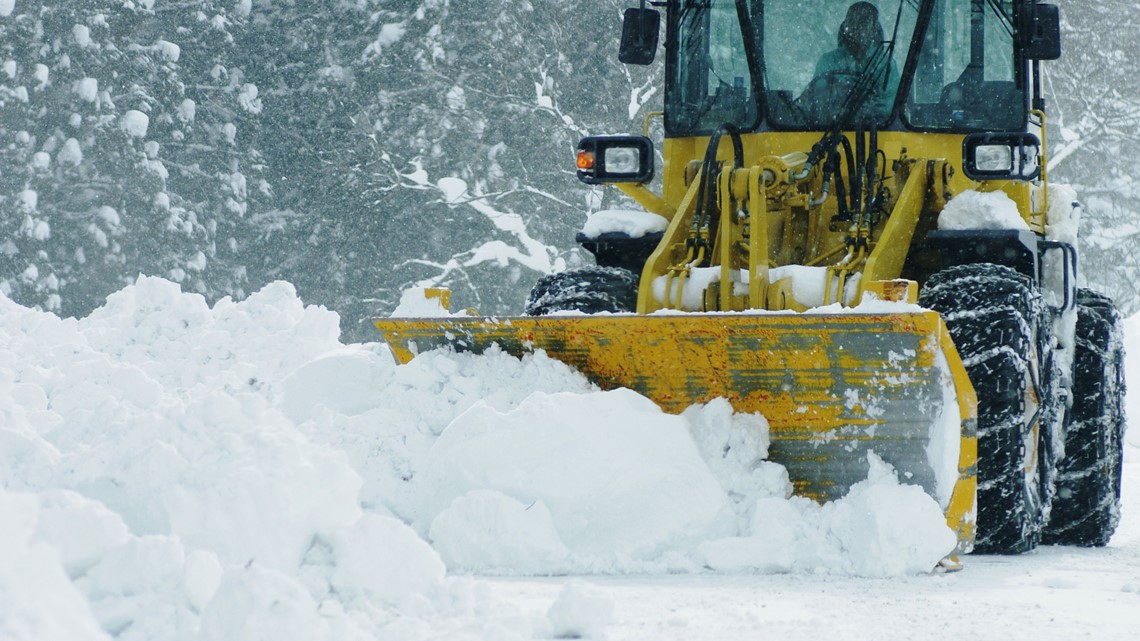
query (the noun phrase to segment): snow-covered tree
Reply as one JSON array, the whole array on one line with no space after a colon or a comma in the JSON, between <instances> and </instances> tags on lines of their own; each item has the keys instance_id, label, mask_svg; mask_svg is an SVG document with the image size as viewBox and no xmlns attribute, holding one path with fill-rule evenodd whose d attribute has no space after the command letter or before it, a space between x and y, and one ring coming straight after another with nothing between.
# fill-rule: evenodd
<instances>
[{"instance_id":1,"label":"snow-covered tree","mask_svg":"<svg viewBox=\"0 0 1140 641\"><path fill-rule=\"evenodd\" d=\"M249 185L240 161L257 157L253 152L233 150L242 114L256 110L256 89L232 77L216 59L232 23L204 2L156 10L153 1L136 3L105 0L63 4L30 0L17 3L12 13L0 19L0 54L5 72L0 79L0 129L12 144L3 149L5 168L0 203L6 209L4 243L0 248L0 289L21 302L69 314L84 314L141 272L183 281L190 289L213 295L239 293L246 274L239 258L216 267L219 241L236 250L226 229L246 212ZM212 57L208 65L182 65L198 50Z\"/></svg>"},{"instance_id":2,"label":"snow-covered tree","mask_svg":"<svg viewBox=\"0 0 1140 641\"><path fill-rule=\"evenodd\" d=\"M1091 286L1112 295L1125 312L1140 311L1140 259L1135 250L1140 241L1140 116L1140 77L1134 72L1140 60L1140 51L1132 44L1140 25L1140 7L1134 3L1111 0L1097 3L1063 1L1063 57L1058 61L1047 64L1050 124L1050 179L1074 184L1083 207L1081 258L1083 275Z\"/></svg>"}]
</instances>

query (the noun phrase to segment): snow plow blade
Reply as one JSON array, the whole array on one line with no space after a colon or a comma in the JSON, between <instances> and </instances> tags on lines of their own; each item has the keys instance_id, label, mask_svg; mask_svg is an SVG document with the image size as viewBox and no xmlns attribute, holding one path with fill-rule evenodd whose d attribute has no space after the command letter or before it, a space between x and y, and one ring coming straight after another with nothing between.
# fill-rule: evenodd
<instances>
[{"instance_id":1,"label":"snow plow blade","mask_svg":"<svg viewBox=\"0 0 1140 641\"><path fill-rule=\"evenodd\" d=\"M479 353L495 343L514 356L542 349L551 357L575 367L603 389L626 387L644 394L667 412L680 413L691 405L725 396L738 412L763 414L770 424L770 459L787 467L796 493L822 502L839 498L868 473L867 451L874 452L897 469L903 482L920 485L940 503L959 540L958 553L973 548L976 478L976 398L942 319L934 311L892 314L719 314L552 316L487 318L465 317L375 320L399 361L407 362L418 353L438 348Z\"/></svg>"}]
</instances>

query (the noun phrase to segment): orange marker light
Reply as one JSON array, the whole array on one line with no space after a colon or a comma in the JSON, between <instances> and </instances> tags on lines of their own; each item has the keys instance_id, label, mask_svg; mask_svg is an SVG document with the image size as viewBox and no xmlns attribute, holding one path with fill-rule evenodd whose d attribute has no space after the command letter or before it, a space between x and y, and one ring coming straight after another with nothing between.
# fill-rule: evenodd
<instances>
[{"instance_id":1,"label":"orange marker light","mask_svg":"<svg viewBox=\"0 0 1140 641\"><path fill-rule=\"evenodd\" d=\"M595 154L591 151L580 150L577 154L577 168L580 170L593 170L595 167Z\"/></svg>"}]
</instances>

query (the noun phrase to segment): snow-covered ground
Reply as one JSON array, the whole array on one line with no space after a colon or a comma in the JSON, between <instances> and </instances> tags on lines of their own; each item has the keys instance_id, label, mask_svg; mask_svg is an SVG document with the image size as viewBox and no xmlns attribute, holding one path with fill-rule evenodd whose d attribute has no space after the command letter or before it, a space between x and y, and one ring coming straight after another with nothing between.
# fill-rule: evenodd
<instances>
[{"instance_id":1,"label":"snow-covered ground","mask_svg":"<svg viewBox=\"0 0 1140 641\"><path fill-rule=\"evenodd\" d=\"M302 304L288 284L274 284L244 301L213 306L161 279L142 278L84 320L62 319L0 299L0 641L19 640L490 639L596 638L617 639L1016 638L1127 638L1140 628L1140 433L1130 433L1124 477L1124 520L1107 550L1044 549L1019 557L968 557L963 572L926 573L955 544L935 501L873 459L871 476L843 500L823 507L789 496L786 472L766 460L766 423L762 417L736 415L721 401L672 417L632 391L603 392L550 358L429 354L398 367L382 345L340 345L335 314ZM1139 318L1127 322L1132 353L1140 356ZM1131 380L1140 380L1140 358L1130 356ZM1140 416L1140 392L1128 397L1133 416Z\"/></svg>"}]
</instances>

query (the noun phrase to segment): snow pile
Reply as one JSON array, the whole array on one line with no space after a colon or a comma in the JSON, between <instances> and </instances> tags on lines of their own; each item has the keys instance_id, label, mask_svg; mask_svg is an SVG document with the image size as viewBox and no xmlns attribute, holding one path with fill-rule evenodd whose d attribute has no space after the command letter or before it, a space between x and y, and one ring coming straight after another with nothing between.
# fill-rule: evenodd
<instances>
[{"instance_id":1,"label":"snow pile","mask_svg":"<svg viewBox=\"0 0 1140 641\"><path fill-rule=\"evenodd\" d=\"M475 583L446 572L520 574L697 571L821 572L878 576L926 572L955 544L935 501L879 463L848 499L822 507L791 496L785 469L767 461L766 423L762 417L737 415L721 400L673 417L629 390L600 392L579 374L539 353L519 360L496 350L480 356L433 352L397 367L383 345L341 345L336 314L300 303L290 285L276 282L242 302L223 301L214 306L162 279L143 278L79 321L23 308L0 296L0 639L437 639L445 629L465 638L537 638L595 632L609 617L606 604L574 590L548 614L522 614L486 600Z\"/></svg>"},{"instance_id":2,"label":"snow pile","mask_svg":"<svg viewBox=\"0 0 1140 641\"><path fill-rule=\"evenodd\" d=\"M870 454L871 471L867 480L855 485L844 499L823 505L796 496L789 501L774 497L757 499L749 535L707 541L699 547L709 567L720 571L797 572L839 572L861 576L896 576L926 572L931 569L930 560L939 561L955 544L955 536L944 524L941 510L919 487L899 484L896 472L875 455Z\"/></svg>"},{"instance_id":3,"label":"snow pile","mask_svg":"<svg viewBox=\"0 0 1140 641\"><path fill-rule=\"evenodd\" d=\"M981 192L969 190L957 195L948 202L938 218L938 229L945 230L985 229L996 230L1029 230L1028 225L1022 217L1015 202L1002 192Z\"/></svg>"}]
</instances>

